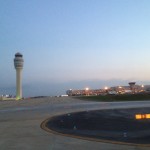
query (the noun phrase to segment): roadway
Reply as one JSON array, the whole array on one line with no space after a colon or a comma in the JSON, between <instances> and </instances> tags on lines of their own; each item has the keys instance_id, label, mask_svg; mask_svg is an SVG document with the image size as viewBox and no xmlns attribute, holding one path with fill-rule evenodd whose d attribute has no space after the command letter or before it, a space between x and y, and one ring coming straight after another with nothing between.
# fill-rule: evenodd
<instances>
[{"instance_id":1,"label":"roadway","mask_svg":"<svg viewBox=\"0 0 150 150\"><path fill-rule=\"evenodd\" d=\"M129 145L121 145L110 143L91 141L58 135L44 131L40 126L43 121L48 118L52 116L66 113L79 111L86 110L107 109L114 108L121 108L144 107L150 107L150 101L134 102L95 102L83 101L67 97L61 97L55 98L47 97L49 98L33 99L18 101L0 101L0 150L21 150L19 149L26 150L92 150L90 149L99 150L149 150L150 147L137 146Z\"/></svg>"}]
</instances>

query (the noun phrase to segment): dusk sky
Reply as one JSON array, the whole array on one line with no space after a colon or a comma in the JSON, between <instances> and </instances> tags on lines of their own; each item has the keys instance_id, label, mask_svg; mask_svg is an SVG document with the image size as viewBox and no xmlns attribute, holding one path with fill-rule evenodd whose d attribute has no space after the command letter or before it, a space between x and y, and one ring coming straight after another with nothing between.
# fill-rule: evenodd
<instances>
[{"instance_id":1,"label":"dusk sky","mask_svg":"<svg viewBox=\"0 0 150 150\"><path fill-rule=\"evenodd\" d=\"M150 0L0 0L0 77L0 94L9 93L15 95L15 85L16 73L14 67L13 61L15 53L19 52L23 54L24 59L23 80L23 96L52 95L63 94L68 89L81 89L87 87L95 89L98 88L103 88L104 86L127 85L129 81L134 81L138 84L150 84Z\"/></svg>"}]
</instances>

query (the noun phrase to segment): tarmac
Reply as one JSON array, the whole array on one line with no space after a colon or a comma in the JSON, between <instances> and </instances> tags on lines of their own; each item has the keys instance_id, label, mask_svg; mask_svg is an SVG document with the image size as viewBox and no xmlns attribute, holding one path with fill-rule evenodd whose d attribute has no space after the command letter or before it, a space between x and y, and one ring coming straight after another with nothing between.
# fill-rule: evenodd
<instances>
[{"instance_id":1,"label":"tarmac","mask_svg":"<svg viewBox=\"0 0 150 150\"><path fill-rule=\"evenodd\" d=\"M143 146L149 146L150 148L150 120L149 115L143 115L146 114L150 114L150 109L149 107L146 107L142 108L136 108L116 109L98 110L86 111L71 113L64 114L62 115L52 117L43 122L41 127L45 130L50 132L54 132L66 136L72 136L78 138L85 138L91 140L101 141L103 140L118 143L118 144L122 143L130 145L132 144L134 145L143 144ZM143 117L148 116L148 118L138 119L135 118L136 114L142 114Z\"/></svg>"},{"instance_id":2,"label":"tarmac","mask_svg":"<svg viewBox=\"0 0 150 150\"><path fill-rule=\"evenodd\" d=\"M10 100L12 101L0 101L0 150L21 150L19 149L26 150L92 150L90 149L99 150L149 150L150 147L139 145L130 145L118 144L105 141L102 142L66 136L48 132L41 128L41 123L45 120L53 116L74 112L83 111L95 110L100 109L125 108L149 107L150 107L150 101L134 102L94 102L84 101L68 97L48 97L46 98L32 99L16 101Z\"/></svg>"}]
</instances>

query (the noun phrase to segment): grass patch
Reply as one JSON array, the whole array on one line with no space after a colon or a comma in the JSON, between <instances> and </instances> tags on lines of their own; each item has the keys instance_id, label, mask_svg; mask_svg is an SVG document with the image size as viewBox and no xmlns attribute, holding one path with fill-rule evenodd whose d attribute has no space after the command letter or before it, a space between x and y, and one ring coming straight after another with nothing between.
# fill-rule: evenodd
<instances>
[{"instance_id":1,"label":"grass patch","mask_svg":"<svg viewBox=\"0 0 150 150\"><path fill-rule=\"evenodd\" d=\"M150 100L150 95L148 94L128 94L124 95L107 95L91 96L82 96L78 97L79 99L84 100L92 101L105 102L112 102L127 101L137 101L146 100Z\"/></svg>"}]
</instances>

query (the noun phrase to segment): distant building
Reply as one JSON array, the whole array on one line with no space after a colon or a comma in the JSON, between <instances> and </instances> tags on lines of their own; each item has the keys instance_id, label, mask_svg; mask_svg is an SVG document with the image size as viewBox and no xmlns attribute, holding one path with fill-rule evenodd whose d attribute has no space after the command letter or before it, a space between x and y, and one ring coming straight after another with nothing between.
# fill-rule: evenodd
<instances>
[{"instance_id":1,"label":"distant building","mask_svg":"<svg viewBox=\"0 0 150 150\"><path fill-rule=\"evenodd\" d=\"M73 90L71 89L66 91L66 94L69 96L84 96L97 95L112 94L110 95L114 94L112 95L121 94L132 94L146 92L150 92L150 85L145 85L147 86L141 85L135 85L135 82L129 82L129 86L118 86L112 87L105 89L107 88L101 89L88 89L88 88L81 90Z\"/></svg>"},{"instance_id":2,"label":"distant building","mask_svg":"<svg viewBox=\"0 0 150 150\"><path fill-rule=\"evenodd\" d=\"M2 95L0 95L0 100L11 100L14 99L12 100L16 99L11 95L7 94L6 95L4 94Z\"/></svg>"},{"instance_id":3,"label":"distant building","mask_svg":"<svg viewBox=\"0 0 150 150\"><path fill-rule=\"evenodd\" d=\"M66 94L69 96L79 96L88 95L86 96L93 95L100 95L106 93L106 90L102 89L87 89L89 90L85 89L83 90L70 90L66 91Z\"/></svg>"}]
</instances>

